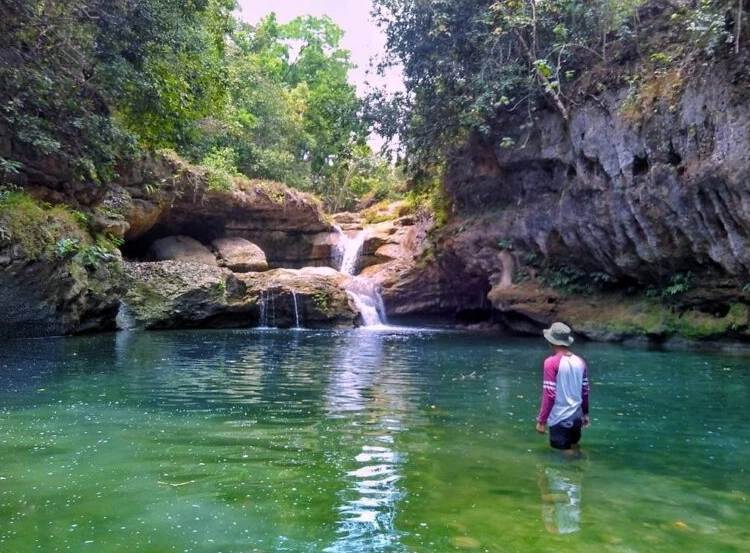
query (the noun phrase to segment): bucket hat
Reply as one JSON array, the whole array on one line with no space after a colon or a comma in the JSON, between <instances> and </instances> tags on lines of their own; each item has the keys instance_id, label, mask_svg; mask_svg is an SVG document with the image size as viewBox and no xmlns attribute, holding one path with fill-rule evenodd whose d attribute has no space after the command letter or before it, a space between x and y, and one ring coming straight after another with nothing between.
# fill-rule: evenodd
<instances>
[{"instance_id":1,"label":"bucket hat","mask_svg":"<svg viewBox=\"0 0 750 553\"><path fill-rule=\"evenodd\" d=\"M569 346L574 342L574 338L571 335L571 331L570 327L563 323L559 322L555 322L547 329L543 329L543 334L546 340L551 344L561 346Z\"/></svg>"}]
</instances>

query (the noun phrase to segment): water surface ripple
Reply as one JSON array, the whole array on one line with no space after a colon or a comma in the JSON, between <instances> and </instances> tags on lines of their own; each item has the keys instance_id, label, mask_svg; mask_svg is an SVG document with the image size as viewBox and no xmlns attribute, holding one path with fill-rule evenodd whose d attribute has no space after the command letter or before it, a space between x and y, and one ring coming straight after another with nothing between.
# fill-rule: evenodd
<instances>
[{"instance_id":1,"label":"water surface ripple","mask_svg":"<svg viewBox=\"0 0 750 553\"><path fill-rule=\"evenodd\" d=\"M653 352L583 343L579 351L590 361L593 425L584 433L584 457L570 463L551 452L533 427L540 394L540 366L548 350L541 340L512 340L491 334L381 327L349 331L279 330L274 329L146 333L132 332L81 338L10 341L0 354L0 551L14 553L50 551L237 553L257 552L435 553L454 551L521 552L534 551L631 552L745 551L750 531L750 492L747 475L750 441L746 411L750 385L748 357L715 354Z\"/></svg>"}]
</instances>

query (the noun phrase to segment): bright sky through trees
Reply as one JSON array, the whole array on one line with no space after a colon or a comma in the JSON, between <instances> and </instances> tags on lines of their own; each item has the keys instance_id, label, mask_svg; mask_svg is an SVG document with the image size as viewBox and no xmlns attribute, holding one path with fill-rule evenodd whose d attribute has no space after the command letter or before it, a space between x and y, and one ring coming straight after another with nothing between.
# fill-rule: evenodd
<instances>
[{"instance_id":1,"label":"bright sky through trees","mask_svg":"<svg viewBox=\"0 0 750 553\"><path fill-rule=\"evenodd\" d=\"M385 78L377 76L374 72L367 74L372 56L381 56L385 47L385 37L370 16L371 0L239 0L240 10L238 17L250 23L255 23L261 18L274 11L280 22L287 22L300 15L310 15L317 16L328 15L345 33L342 42L342 47L350 50L353 63L358 67L350 72L350 79L357 87L360 94L365 92L365 80L376 86L384 85L392 92L403 88L398 72L392 72Z\"/></svg>"}]
</instances>

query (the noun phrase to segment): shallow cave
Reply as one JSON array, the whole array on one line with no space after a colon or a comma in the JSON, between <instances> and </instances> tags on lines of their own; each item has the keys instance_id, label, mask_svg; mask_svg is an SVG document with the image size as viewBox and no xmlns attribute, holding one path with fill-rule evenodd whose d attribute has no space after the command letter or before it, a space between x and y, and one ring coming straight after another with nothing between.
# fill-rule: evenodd
<instances>
[{"instance_id":1,"label":"shallow cave","mask_svg":"<svg viewBox=\"0 0 750 553\"><path fill-rule=\"evenodd\" d=\"M182 235L190 237L209 247L212 241L225 235L223 225L205 221L203 222L193 222L180 225L170 225L158 223L147 232L131 240L126 240L120 249L125 259L133 261L141 261L148 260L148 253L151 246L155 241L169 236Z\"/></svg>"},{"instance_id":2,"label":"shallow cave","mask_svg":"<svg viewBox=\"0 0 750 553\"><path fill-rule=\"evenodd\" d=\"M701 312L710 315L716 318L722 318L726 317L729 313L731 307L728 303L722 302L706 301L699 304L696 308Z\"/></svg>"}]
</instances>

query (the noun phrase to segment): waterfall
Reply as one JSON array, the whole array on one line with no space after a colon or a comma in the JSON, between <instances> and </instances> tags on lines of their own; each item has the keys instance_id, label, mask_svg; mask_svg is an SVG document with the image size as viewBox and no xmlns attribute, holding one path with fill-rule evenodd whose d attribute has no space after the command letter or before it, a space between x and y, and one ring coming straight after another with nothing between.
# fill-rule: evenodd
<instances>
[{"instance_id":1,"label":"waterfall","mask_svg":"<svg viewBox=\"0 0 750 553\"><path fill-rule=\"evenodd\" d=\"M354 276L352 280L347 286L347 291L354 302L362 317L363 326L369 327L387 324L384 305L378 289L370 280L360 277Z\"/></svg>"},{"instance_id":2,"label":"waterfall","mask_svg":"<svg viewBox=\"0 0 750 553\"><path fill-rule=\"evenodd\" d=\"M136 327L136 323L131 311L126 302L120 301L115 321L117 330L134 330Z\"/></svg>"},{"instance_id":3,"label":"waterfall","mask_svg":"<svg viewBox=\"0 0 750 553\"><path fill-rule=\"evenodd\" d=\"M362 317L363 325L367 327L380 326L386 324L385 310L382 298L377 287L367 279L356 276L356 272L367 235L366 230L362 230L355 235L350 237L343 233L340 228L336 227L339 237L334 256L339 263L339 271L352 276L352 281L346 287L347 291L354 302Z\"/></svg>"},{"instance_id":4,"label":"waterfall","mask_svg":"<svg viewBox=\"0 0 750 553\"><path fill-rule=\"evenodd\" d=\"M268 326L267 323L267 303L265 295L265 291L261 291L259 303L259 326L264 328Z\"/></svg>"},{"instance_id":5,"label":"waterfall","mask_svg":"<svg viewBox=\"0 0 750 553\"><path fill-rule=\"evenodd\" d=\"M296 292L295 290L292 290L292 294L294 303L295 319L296 324L295 328L299 329L300 327L301 329L300 322L298 304Z\"/></svg>"},{"instance_id":6,"label":"waterfall","mask_svg":"<svg viewBox=\"0 0 750 553\"><path fill-rule=\"evenodd\" d=\"M355 276L357 267L364 244L366 236L366 231L362 230L352 237L343 233L340 228L336 227L339 234L339 239L335 253L336 260L339 261L339 271L345 274Z\"/></svg>"},{"instance_id":7,"label":"waterfall","mask_svg":"<svg viewBox=\"0 0 750 553\"><path fill-rule=\"evenodd\" d=\"M272 291L261 291L259 303L259 327L264 328L269 328L276 325L275 306L275 297Z\"/></svg>"},{"instance_id":8,"label":"waterfall","mask_svg":"<svg viewBox=\"0 0 750 553\"><path fill-rule=\"evenodd\" d=\"M258 328L277 328L279 323L276 316L276 297L278 292L281 299L280 312L282 316L282 324L285 325L288 302L288 298L285 287L280 290L276 287L276 293L271 289L261 291L258 304L259 310ZM295 328L302 329L300 315L299 304L296 291L292 289L291 294L293 300Z\"/></svg>"}]
</instances>

